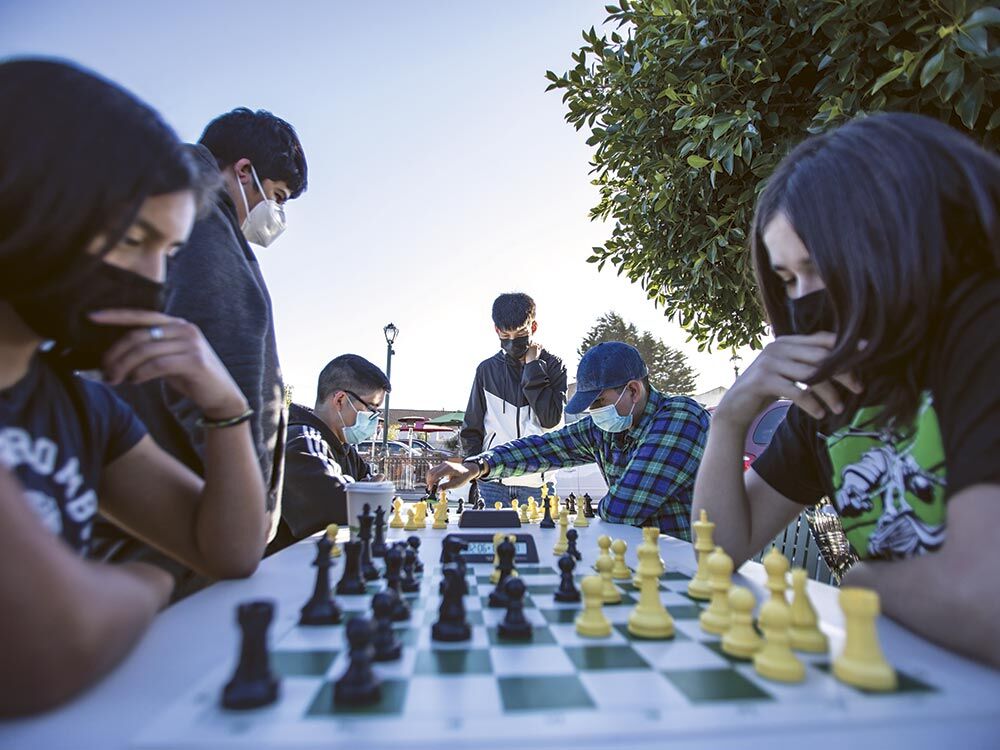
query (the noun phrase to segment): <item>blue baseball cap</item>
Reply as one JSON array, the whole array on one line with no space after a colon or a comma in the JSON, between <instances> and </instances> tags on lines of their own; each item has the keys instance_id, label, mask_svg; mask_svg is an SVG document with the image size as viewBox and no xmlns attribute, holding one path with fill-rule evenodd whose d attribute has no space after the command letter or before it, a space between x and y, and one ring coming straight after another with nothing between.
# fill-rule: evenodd
<instances>
[{"instance_id":1,"label":"blue baseball cap","mask_svg":"<svg viewBox=\"0 0 1000 750\"><path fill-rule=\"evenodd\" d=\"M630 381L645 378L648 374L648 369L637 349L625 343L616 341L600 343L588 350L581 359L577 371L577 390L565 407L566 413L577 414L586 411L605 389L621 387Z\"/></svg>"}]
</instances>

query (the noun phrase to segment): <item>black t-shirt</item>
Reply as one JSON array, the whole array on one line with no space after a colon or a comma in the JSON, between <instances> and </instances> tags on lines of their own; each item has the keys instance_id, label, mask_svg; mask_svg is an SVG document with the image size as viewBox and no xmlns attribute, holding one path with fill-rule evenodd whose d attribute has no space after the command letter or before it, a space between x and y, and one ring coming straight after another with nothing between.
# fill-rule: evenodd
<instances>
[{"instance_id":1,"label":"black t-shirt","mask_svg":"<svg viewBox=\"0 0 1000 750\"><path fill-rule=\"evenodd\" d=\"M146 433L145 428L128 406L106 386L71 375L58 373L40 356L35 356L25 377L8 389L0 390L0 462L17 476L28 500L44 524L77 551L86 552L98 506L97 492L103 468L134 446Z\"/></svg>"},{"instance_id":2,"label":"black t-shirt","mask_svg":"<svg viewBox=\"0 0 1000 750\"><path fill-rule=\"evenodd\" d=\"M772 488L793 501L811 505L826 495L840 515L851 544L861 557L887 559L907 557L939 549L946 537L946 501L965 488L979 484L1000 484L1000 299L1000 274L978 276L960 285L947 304L934 332L928 338L928 362L920 405L911 425L874 429L870 420L879 407L860 408L846 427L831 431L793 405L762 456L752 467Z\"/></svg>"}]
</instances>

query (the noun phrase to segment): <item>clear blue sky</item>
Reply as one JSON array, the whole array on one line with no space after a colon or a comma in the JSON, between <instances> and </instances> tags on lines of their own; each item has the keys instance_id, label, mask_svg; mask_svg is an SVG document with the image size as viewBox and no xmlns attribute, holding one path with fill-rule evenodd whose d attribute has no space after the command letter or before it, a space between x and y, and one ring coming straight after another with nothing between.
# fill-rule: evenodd
<instances>
[{"instance_id":1,"label":"clear blue sky","mask_svg":"<svg viewBox=\"0 0 1000 750\"><path fill-rule=\"evenodd\" d=\"M184 139L195 140L211 117L237 106L269 109L296 126L309 160L310 190L289 205L287 233L259 255L274 303L279 349L286 380L294 386L296 400L311 404L318 370L334 355L354 351L385 367L384 325L392 320L400 329L392 371L392 408L464 409L476 364L498 349L489 314L492 301L500 291L524 290L538 301L539 339L575 371L579 341L600 314L612 309L690 355L700 391L732 382L729 353L700 354L682 331L653 308L641 288L584 262L610 229L587 218L598 194L590 182L586 138L564 122L560 95L545 92L545 69L566 70L586 28L604 21L603 0L469 2L190 2L0 0L0 56L41 52L70 58L118 81L158 108Z\"/></svg>"}]
</instances>

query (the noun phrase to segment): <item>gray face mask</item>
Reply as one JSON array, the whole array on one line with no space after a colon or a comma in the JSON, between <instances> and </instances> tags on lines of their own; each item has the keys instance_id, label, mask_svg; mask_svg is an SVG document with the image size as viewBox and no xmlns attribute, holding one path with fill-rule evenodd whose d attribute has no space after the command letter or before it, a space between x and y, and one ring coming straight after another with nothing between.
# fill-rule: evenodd
<instances>
[{"instance_id":1,"label":"gray face mask","mask_svg":"<svg viewBox=\"0 0 1000 750\"><path fill-rule=\"evenodd\" d=\"M253 167L251 166L252 175L259 191L264 199L250 210L242 182L237 179L246 212L246 216L240 228L248 242L262 246L267 247L285 231L287 225L283 207L276 201L267 198L262 186Z\"/></svg>"},{"instance_id":2,"label":"gray face mask","mask_svg":"<svg viewBox=\"0 0 1000 750\"><path fill-rule=\"evenodd\" d=\"M511 358L515 360L520 360L526 354L530 344L530 335L525 335L509 340L500 339L501 349Z\"/></svg>"}]
</instances>

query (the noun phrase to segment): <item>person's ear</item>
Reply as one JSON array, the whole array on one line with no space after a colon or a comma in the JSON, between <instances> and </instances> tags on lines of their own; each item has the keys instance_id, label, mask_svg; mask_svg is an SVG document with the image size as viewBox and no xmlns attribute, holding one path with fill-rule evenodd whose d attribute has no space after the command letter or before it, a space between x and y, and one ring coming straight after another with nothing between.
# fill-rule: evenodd
<instances>
[{"instance_id":1,"label":"person's ear","mask_svg":"<svg viewBox=\"0 0 1000 750\"><path fill-rule=\"evenodd\" d=\"M531 335L535 334L537 330L537 321L532 320L530 329Z\"/></svg>"},{"instance_id":2,"label":"person's ear","mask_svg":"<svg viewBox=\"0 0 1000 750\"><path fill-rule=\"evenodd\" d=\"M498 337L502 334L502 333L501 329L497 326L495 324L494 329Z\"/></svg>"},{"instance_id":3,"label":"person's ear","mask_svg":"<svg viewBox=\"0 0 1000 750\"><path fill-rule=\"evenodd\" d=\"M233 163L233 169L239 182L246 186L251 186L256 192L256 186L253 181L251 169L251 161L246 158L242 158Z\"/></svg>"}]
</instances>

